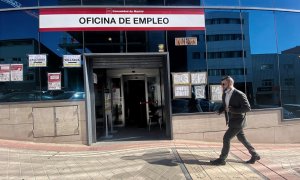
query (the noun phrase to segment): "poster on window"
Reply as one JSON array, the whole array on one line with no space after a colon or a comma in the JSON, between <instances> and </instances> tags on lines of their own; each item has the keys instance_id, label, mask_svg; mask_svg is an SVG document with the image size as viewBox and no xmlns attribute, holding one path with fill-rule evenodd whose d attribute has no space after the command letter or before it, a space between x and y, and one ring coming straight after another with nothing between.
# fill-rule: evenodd
<instances>
[{"instance_id":1,"label":"poster on window","mask_svg":"<svg viewBox=\"0 0 300 180\"><path fill-rule=\"evenodd\" d=\"M61 74L60 72L58 73L48 73L48 90L61 90Z\"/></svg>"},{"instance_id":2,"label":"poster on window","mask_svg":"<svg viewBox=\"0 0 300 180\"><path fill-rule=\"evenodd\" d=\"M104 101L105 108L105 112L106 114L111 113L112 108L111 107L111 93L107 92L105 92L104 95L104 99L105 103Z\"/></svg>"},{"instance_id":3,"label":"poster on window","mask_svg":"<svg viewBox=\"0 0 300 180\"><path fill-rule=\"evenodd\" d=\"M175 38L175 46L182 46L193 45L197 45L197 38L195 37L177 37L179 38Z\"/></svg>"},{"instance_id":4,"label":"poster on window","mask_svg":"<svg viewBox=\"0 0 300 180\"><path fill-rule=\"evenodd\" d=\"M63 55L63 66L66 67L81 67L81 55Z\"/></svg>"},{"instance_id":5,"label":"poster on window","mask_svg":"<svg viewBox=\"0 0 300 180\"><path fill-rule=\"evenodd\" d=\"M0 82L3 82L10 81L10 65L8 64L0 64Z\"/></svg>"},{"instance_id":6,"label":"poster on window","mask_svg":"<svg viewBox=\"0 0 300 180\"><path fill-rule=\"evenodd\" d=\"M23 81L23 64L11 64L10 68L11 72L10 74L11 76L11 81Z\"/></svg>"},{"instance_id":7,"label":"poster on window","mask_svg":"<svg viewBox=\"0 0 300 180\"><path fill-rule=\"evenodd\" d=\"M174 93L174 98L191 98L191 89L190 85L176 85L173 87Z\"/></svg>"},{"instance_id":8,"label":"poster on window","mask_svg":"<svg viewBox=\"0 0 300 180\"><path fill-rule=\"evenodd\" d=\"M97 84L98 80L97 75L96 73L93 73L93 83L96 84Z\"/></svg>"},{"instance_id":9,"label":"poster on window","mask_svg":"<svg viewBox=\"0 0 300 180\"><path fill-rule=\"evenodd\" d=\"M191 73L191 84L195 85L198 84L207 84L207 77L206 72L198 72L194 73Z\"/></svg>"},{"instance_id":10,"label":"poster on window","mask_svg":"<svg viewBox=\"0 0 300 180\"><path fill-rule=\"evenodd\" d=\"M32 55L28 55L29 65L29 67L47 67L47 55L45 54L30 54Z\"/></svg>"},{"instance_id":11,"label":"poster on window","mask_svg":"<svg viewBox=\"0 0 300 180\"><path fill-rule=\"evenodd\" d=\"M221 85L210 85L211 95L211 101L222 101L222 98L223 90Z\"/></svg>"},{"instance_id":12,"label":"poster on window","mask_svg":"<svg viewBox=\"0 0 300 180\"><path fill-rule=\"evenodd\" d=\"M190 84L190 74L187 72L183 72L185 73L172 73L173 80L173 84L175 85L184 84Z\"/></svg>"},{"instance_id":13,"label":"poster on window","mask_svg":"<svg viewBox=\"0 0 300 180\"><path fill-rule=\"evenodd\" d=\"M205 95L205 85L197 85L199 86L194 86L194 90L195 96L196 99L201 98L206 98Z\"/></svg>"}]
</instances>

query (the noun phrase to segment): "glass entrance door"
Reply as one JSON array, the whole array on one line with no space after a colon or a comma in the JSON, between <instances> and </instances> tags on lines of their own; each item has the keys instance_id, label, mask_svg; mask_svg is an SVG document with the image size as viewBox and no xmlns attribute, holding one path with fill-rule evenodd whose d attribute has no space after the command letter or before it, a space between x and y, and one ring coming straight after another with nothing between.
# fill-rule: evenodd
<instances>
[{"instance_id":1,"label":"glass entrance door","mask_svg":"<svg viewBox=\"0 0 300 180\"><path fill-rule=\"evenodd\" d=\"M146 90L145 75L123 75L124 98L125 100L125 126L128 127L137 127L142 128L147 127L147 101Z\"/></svg>"}]
</instances>

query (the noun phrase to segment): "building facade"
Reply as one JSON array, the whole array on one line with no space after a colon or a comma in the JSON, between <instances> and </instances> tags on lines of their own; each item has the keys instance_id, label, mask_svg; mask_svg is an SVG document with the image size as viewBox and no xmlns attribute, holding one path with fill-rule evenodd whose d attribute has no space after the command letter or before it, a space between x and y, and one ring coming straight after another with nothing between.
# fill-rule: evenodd
<instances>
[{"instance_id":1,"label":"building facade","mask_svg":"<svg viewBox=\"0 0 300 180\"><path fill-rule=\"evenodd\" d=\"M250 138L259 139L256 134L270 129L275 137L265 137L266 142L300 142L292 132L287 137L285 131L293 132L299 125L300 111L299 84L299 52L300 39L298 34L300 27L297 23L300 17L300 3L295 0L282 1L278 0L257 1L233 0L228 1L212 0L195 1L167 0L117 0L113 1L101 0L59 0L55 1L35 0L0 0L0 133L0 138L42 142L91 144L115 137L128 138L139 136L144 138L157 131L155 138L213 140L220 138L211 135L215 131L222 133L225 127L221 127L217 122L224 117L215 117L213 112L220 106L220 79L227 74L235 78L235 87L247 94L253 110L250 114ZM266 123L258 123L256 119L263 119ZM124 131L131 136L123 135ZM265 142L261 139L256 142Z\"/></svg>"}]
</instances>

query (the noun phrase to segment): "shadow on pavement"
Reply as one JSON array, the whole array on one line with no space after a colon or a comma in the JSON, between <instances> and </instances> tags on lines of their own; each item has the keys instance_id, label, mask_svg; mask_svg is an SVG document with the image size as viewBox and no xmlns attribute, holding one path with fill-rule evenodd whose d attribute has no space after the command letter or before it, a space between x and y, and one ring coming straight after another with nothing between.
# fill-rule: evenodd
<instances>
[{"instance_id":1,"label":"shadow on pavement","mask_svg":"<svg viewBox=\"0 0 300 180\"><path fill-rule=\"evenodd\" d=\"M150 164L154 164L168 166L177 166L179 163L170 151L159 151L157 152L152 152L146 153L142 155L138 156L125 156L121 157L121 159L126 160L143 160L149 163ZM188 154L180 154L180 157L184 164L188 164L205 165L213 165L208 161L213 160L213 159L209 157L200 156ZM235 159L227 159L226 162L241 163L245 163L244 161ZM193 158L190 157L193 156Z\"/></svg>"},{"instance_id":2,"label":"shadow on pavement","mask_svg":"<svg viewBox=\"0 0 300 180\"><path fill-rule=\"evenodd\" d=\"M138 156L125 156L121 157L121 159L126 160L143 160L149 163L150 164L154 164L168 166L176 166L180 163L173 157L173 154L169 151L160 151L158 152L154 152L146 153L142 155Z\"/></svg>"}]
</instances>

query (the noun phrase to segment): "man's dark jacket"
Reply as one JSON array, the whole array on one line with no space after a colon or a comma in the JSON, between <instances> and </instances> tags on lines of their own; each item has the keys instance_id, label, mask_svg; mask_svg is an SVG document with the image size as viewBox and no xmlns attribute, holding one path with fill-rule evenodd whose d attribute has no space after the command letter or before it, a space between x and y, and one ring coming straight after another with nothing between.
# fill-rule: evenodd
<instances>
[{"instance_id":1,"label":"man's dark jacket","mask_svg":"<svg viewBox=\"0 0 300 180\"><path fill-rule=\"evenodd\" d=\"M227 113L225 112L225 116L227 124L228 122L228 127L238 128L242 128L246 126L246 112L249 112L251 109L249 102L245 94L242 92L236 89L234 89L232 93L232 95L229 102L230 111ZM222 98L222 105L220 109L219 108L219 113L221 113L225 111L225 106L226 108L225 99L226 93L223 93Z\"/></svg>"}]
</instances>

